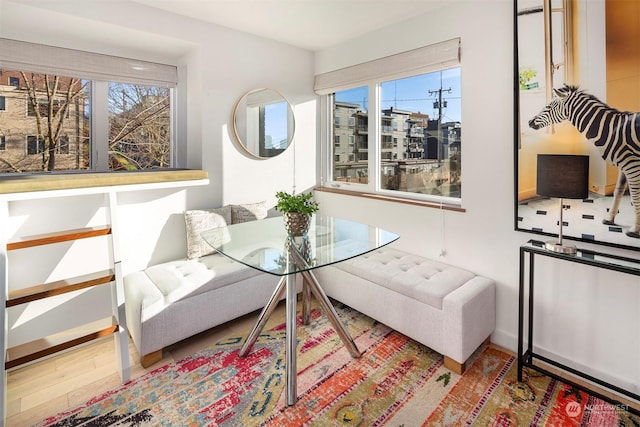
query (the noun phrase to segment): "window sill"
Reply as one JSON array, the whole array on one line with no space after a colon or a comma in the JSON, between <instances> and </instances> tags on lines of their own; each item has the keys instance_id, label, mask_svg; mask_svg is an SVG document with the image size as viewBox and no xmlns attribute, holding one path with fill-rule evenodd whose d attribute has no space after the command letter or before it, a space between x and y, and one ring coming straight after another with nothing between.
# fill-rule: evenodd
<instances>
[{"instance_id":1,"label":"window sill","mask_svg":"<svg viewBox=\"0 0 640 427\"><path fill-rule=\"evenodd\" d=\"M364 198L389 202L406 204L418 206L460 212L465 212L466 210L458 205L446 204L442 204L430 201L424 201L413 199L376 194L372 193L368 193L325 187L316 187L314 191L331 193Z\"/></svg>"},{"instance_id":2,"label":"window sill","mask_svg":"<svg viewBox=\"0 0 640 427\"><path fill-rule=\"evenodd\" d=\"M97 193L109 191L129 191L187 186L205 185L209 183L207 171L199 170L178 169L158 170L130 172L82 173L53 174L12 176L0 178L0 198L23 199L37 196L37 193L46 192L40 197L86 194Z\"/></svg>"}]
</instances>

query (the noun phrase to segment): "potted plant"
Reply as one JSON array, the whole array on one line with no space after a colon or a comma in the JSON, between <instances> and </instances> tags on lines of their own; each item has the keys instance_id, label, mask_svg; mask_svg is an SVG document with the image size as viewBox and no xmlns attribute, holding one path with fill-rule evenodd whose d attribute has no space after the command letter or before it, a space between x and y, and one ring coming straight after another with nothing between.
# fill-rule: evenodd
<instances>
[{"instance_id":1,"label":"potted plant","mask_svg":"<svg viewBox=\"0 0 640 427\"><path fill-rule=\"evenodd\" d=\"M289 235L294 236L301 236L306 234L309 228L312 214L319 209L318 203L312 200L313 195L312 192L296 194L290 194L283 191L276 192L277 203L275 207L276 210L282 212L285 220L285 226Z\"/></svg>"}]
</instances>

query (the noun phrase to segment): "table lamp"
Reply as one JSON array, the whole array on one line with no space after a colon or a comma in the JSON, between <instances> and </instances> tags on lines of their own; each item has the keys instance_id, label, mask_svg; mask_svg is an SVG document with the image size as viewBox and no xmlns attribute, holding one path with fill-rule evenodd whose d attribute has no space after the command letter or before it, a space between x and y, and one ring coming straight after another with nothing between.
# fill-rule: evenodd
<instances>
[{"instance_id":1,"label":"table lamp","mask_svg":"<svg viewBox=\"0 0 640 427\"><path fill-rule=\"evenodd\" d=\"M583 199L588 198L589 157L585 155L539 154L537 160L537 195L560 199L560 217L559 240L546 242L545 246L547 250L567 254L576 254L577 250L574 245L564 245L562 232L563 224L563 199Z\"/></svg>"}]
</instances>

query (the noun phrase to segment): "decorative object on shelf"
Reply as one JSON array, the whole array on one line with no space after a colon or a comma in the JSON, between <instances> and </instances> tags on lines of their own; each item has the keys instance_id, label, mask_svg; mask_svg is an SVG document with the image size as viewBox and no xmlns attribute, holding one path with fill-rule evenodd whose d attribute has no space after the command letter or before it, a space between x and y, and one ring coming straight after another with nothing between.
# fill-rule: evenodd
<instances>
[{"instance_id":1,"label":"decorative object on shelf","mask_svg":"<svg viewBox=\"0 0 640 427\"><path fill-rule=\"evenodd\" d=\"M263 159L274 157L282 153L292 144L295 131L295 122L292 107L285 97L276 90L268 88L258 88L243 94L237 102L233 111L233 130L236 138L243 150L254 158Z\"/></svg>"},{"instance_id":2,"label":"decorative object on shelf","mask_svg":"<svg viewBox=\"0 0 640 427\"><path fill-rule=\"evenodd\" d=\"M313 196L311 192L306 193L292 194L280 191L276 193L277 201L275 209L283 213L285 224L287 231L290 236L302 236L307 233L311 222L311 215L319 209L318 203L312 200Z\"/></svg>"},{"instance_id":3,"label":"decorative object on shelf","mask_svg":"<svg viewBox=\"0 0 640 427\"><path fill-rule=\"evenodd\" d=\"M563 212L564 208L563 199L586 199L588 195L589 161L589 155L538 154L537 163L537 195L551 197L560 199L559 242L552 241L546 242L546 248L551 251L569 254L576 254L576 246L563 244Z\"/></svg>"}]
</instances>

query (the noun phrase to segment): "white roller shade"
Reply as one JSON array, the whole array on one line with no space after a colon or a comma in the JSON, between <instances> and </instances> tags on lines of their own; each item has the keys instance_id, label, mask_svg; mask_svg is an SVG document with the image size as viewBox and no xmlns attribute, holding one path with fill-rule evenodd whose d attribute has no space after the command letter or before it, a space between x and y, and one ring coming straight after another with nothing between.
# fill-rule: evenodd
<instances>
[{"instance_id":1,"label":"white roller shade","mask_svg":"<svg viewBox=\"0 0 640 427\"><path fill-rule=\"evenodd\" d=\"M159 86L175 86L177 82L177 67L170 65L161 64L82 51L6 39L0 39L0 69L8 69L20 71L27 71L45 74L64 76L103 81L114 81Z\"/></svg>"},{"instance_id":2,"label":"white roller shade","mask_svg":"<svg viewBox=\"0 0 640 427\"><path fill-rule=\"evenodd\" d=\"M400 53L364 63L321 74L315 77L314 89L316 93L323 95L354 87L382 81L397 79L454 67L460 65L460 37L450 40Z\"/></svg>"}]
</instances>

